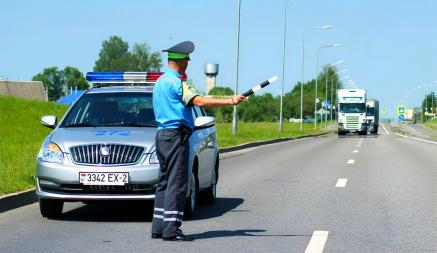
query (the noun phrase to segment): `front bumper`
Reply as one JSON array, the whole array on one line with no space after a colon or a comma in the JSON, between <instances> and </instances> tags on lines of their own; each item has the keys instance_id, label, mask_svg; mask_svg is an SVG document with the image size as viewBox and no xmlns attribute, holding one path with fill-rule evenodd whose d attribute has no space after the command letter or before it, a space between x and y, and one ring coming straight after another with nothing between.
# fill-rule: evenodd
<instances>
[{"instance_id":1,"label":"front bumper","mask_svg":"<svg viewBox=\"0 0 437 253\"><path fill-rule=\"evenodd\" d=\"M362 132L366 132L367 130L367 125L363 123L358 129L346 129L344 125L344 123L339 123L338 126L338 131L341 132L345 133Z\"/></svg>"},{"instance_id":2,"label":"front bumper","mask_svg":"<svg viewBox=\"0 0 437 253\"><path fill-rule=\"evenodd\" d=\"M97 200L137 200L154 199L156 186L158 181L159 165L146 165L142 164L126 166L87 166L71 164L60 164L37 161L36 194L38 198L51 199L60 199L68 201ZM129 173L129 183L123 186L87 186L79 183L79 172L125 172Z\"/></svg>"}]
</instances>

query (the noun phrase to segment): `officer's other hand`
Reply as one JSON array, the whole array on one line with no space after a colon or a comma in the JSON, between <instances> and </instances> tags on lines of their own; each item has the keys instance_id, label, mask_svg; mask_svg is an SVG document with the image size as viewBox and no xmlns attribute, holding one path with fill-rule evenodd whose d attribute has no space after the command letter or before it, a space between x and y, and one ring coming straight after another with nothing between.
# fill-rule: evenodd
<instances>
[{"instance_id":1,"label":"officer's other hand","mask_svg":"<svg viewBox=\"0 0 437 253\"><path fill-rule=\"evenodd\" d=\"M246 99L246 97L242 95L236 95L231 98L233 105L237 105L239 104Z\"/></svg>"}]
</instances>

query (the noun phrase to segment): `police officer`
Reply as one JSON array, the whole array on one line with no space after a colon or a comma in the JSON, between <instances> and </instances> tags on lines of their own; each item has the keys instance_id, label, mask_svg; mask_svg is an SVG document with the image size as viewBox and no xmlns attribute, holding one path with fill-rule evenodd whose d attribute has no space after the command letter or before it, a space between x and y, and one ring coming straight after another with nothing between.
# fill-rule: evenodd
<instances>
[{"instance_id":1,"label":"police officer","mask_svg":"<svg viewBox=\"0 0 437 253\"><path fill-rule=\"evenodd\" d=\"M161 238L167 241L189 241L195 239L184 235L179 228L182 223L183 214L187 192L189 160L189 154L188 139L194 127L191 109L192 105L209 108L231 105L237 105L246 98L240 94L227 99L210 98L199 96L193 86L182 80L188 66L189 56L194 50L194 44L188 40L163 51L168 53L168 69L156 82L153 93L153 105L155 117L158 124L158 129L155 140L157 156L160 164L159 181L156 191L152 228L152 239Z\"/></svg>"}]
</instances>

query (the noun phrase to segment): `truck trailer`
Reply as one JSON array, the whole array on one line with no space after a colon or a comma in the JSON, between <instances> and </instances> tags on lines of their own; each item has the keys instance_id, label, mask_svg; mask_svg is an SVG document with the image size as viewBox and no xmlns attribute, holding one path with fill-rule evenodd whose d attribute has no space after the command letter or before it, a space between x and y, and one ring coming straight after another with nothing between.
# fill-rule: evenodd
<instances>
[{"instance_id":1,"label":"truck trailer","mask_svg":"<svg viewBox=\"0 0 437 253\"><path fill-rule=\"evenodd\" d=\"M378 133L379 121L379 101L375 99L367 99L366 104L366 112L367 126L370 133L376 134Z\"/></svg>"},{"instance_id":2,"label":"truck trailer","mask_svg":"<svg viewBox=\"0 0 437 253\"><path fill-rule=\"evenodd\" d=\"M358 133L361 135L367 135L366 103L366 89L356 89L337 89L338 105L337 104L338 112L338 135L343 135L347 133Z\"/></svg>"}]
</instances>

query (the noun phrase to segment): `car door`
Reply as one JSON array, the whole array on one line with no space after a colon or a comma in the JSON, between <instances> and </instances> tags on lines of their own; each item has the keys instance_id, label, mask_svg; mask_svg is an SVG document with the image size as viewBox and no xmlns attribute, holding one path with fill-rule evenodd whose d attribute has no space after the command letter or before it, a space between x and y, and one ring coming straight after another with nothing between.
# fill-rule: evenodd
<instances>
[{"instance_id":1,"label":"car door","mask_svg":"<svg viewBox=\"0 0 437 253\"><path fill-rule=\"evenodd\" d=\"M196 154L198 158L198 172L199 188L203 189L208 182L209 167L208 163L207 140L207 132L203 129L194 129L194 130L190 138L190 145L193 145L193 149ZM196 106L192 106L192 111L194 119L198 117L202 116L202 112L200 108Z\"/></svg>"},{"instance_id":2,"label":"car door","mask_svg":"<svg viewBox=\"0 0 437 253\"><path fill-rule=\"evenodd\" d=\"M217 149L216 140L216 131L214 126L212 126L207 128L201 129L202 133L202 136L204 136L205 146L204 153L202 157L203 161L202 161L204 168L204 175L203 173L204 179L203 184L205 188L210 186L213 179L212 178L215 167ZM198 114L198 116L206 116L205 111L201 108L197 107L196 111Z\"/></svg>"}]
</instances>

